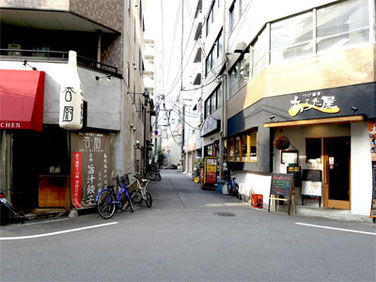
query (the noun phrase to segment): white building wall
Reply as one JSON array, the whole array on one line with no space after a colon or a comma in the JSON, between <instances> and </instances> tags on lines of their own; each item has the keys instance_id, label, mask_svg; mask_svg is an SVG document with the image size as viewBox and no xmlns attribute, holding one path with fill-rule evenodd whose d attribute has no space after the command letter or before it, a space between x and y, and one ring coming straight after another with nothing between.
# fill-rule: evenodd
<instances>
[{"instance_id":1,"label":"white building wall","mask_svg":"<svg viewBox=\"0 0 376 282\"><path fill-rule=\"evenodd\" d=\"M366 215L370 214L372 191L372 176L371 159L369 137L368 127L367 123L353 123L351 127L351 198L351 211L355 214Z\"/></svg>"}]
</instances>

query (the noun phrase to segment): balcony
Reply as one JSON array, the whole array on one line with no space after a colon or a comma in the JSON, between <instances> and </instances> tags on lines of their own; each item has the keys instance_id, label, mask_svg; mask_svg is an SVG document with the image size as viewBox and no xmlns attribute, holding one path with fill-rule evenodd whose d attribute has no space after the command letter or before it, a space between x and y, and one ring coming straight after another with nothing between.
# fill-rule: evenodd
<instances>
[{"instance_id":1,"label":"balcony","mask_svg":"<svg viewBox=\"0 0 376 282\"><path fill-rule=\"evenodd\" d=\"M21 60L25 59L33 61L58 60L67 60L67 54L69 50L75 50L79 56L77 61L83 65L101 69L117 73L119 68L121 68L121 63L113 59L119 57L115 54L121 52L116 39L120 36L120 33L104 26L100 24L71 13L62 11L55 11L19 9L8 9L0 8L1 14L0 22L1 26L0 43L0 52L1 60Z\"/></svg>"}]
</instances>

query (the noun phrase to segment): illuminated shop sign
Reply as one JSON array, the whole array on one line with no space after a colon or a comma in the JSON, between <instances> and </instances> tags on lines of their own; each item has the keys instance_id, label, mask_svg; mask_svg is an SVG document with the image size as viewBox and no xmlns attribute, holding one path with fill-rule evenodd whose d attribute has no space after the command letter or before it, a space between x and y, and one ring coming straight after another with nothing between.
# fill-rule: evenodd
<instances>
[{"instance_id":1,"label":"illuminated shop sign","mask_svg":"<svg viewBox=\"0 0 376 282\"><path fill-rule=\"evenodd\" d=\"M340 108L337 106L335 97L331 96L321 95L321 92L313 92L306 94L302 94L301 97L295 95L293 100L291 100L291 105L292 105L288 111L289 115L293 117L297 116L297 115L306 111L313 110L320 111L320 112L332 114L340 112Z\"/></svg>"}]
</instances>

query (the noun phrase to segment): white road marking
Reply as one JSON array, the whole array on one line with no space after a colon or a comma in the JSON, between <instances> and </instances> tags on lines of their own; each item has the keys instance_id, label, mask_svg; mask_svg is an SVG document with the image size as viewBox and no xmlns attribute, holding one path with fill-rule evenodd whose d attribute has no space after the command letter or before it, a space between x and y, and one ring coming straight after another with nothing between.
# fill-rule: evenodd
<instances>
[{"instance_id":1,"label":"white road marking","mask_svg":"<svg viewBox=\"0 0 376 282\"><path fill-rule=\"evenodd\" d=\"M363 234L376 236L376 233L370 232L362 231L347 229L332 227L319 225L309 224L304 223L296 222L297 225L307 226L317 228L319 228L333 230L347 232Z\"/></svg>"},{"instance_id":2,"label":"white road marking","mask_svg":"<svg viewBox=\"0 0 376 282\"><path fill-rule=\"evenodd\" d=\"M0 241L17 240L31 239L45 237L58 235L68 233L97 228L113 225L118 224L118 222L113 222L109 223L103 224L78 228L65 230L61 231L54 232L42 234L25 236L15 237L0 237Z\"/></svg>"}]
</instances>

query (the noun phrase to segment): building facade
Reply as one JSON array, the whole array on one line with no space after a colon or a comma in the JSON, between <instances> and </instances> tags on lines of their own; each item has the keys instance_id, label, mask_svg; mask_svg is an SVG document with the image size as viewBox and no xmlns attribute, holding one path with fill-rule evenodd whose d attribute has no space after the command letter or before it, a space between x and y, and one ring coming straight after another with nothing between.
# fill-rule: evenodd
<instances>
[{"instance_id":1,"label":"building facade","mask_svg":"<svg viewBox=\"0 0 376 282\"><path fill-rule=\"evenodd\" d=\"M147 147L150 142L150 118L152 103L144 91L143 76L144 63L143 20L142 1L78 1L74 0L58 1L5 1L0 1L1 16L1 58L0 62L1 82L1 186L14 206L21 209L49 208L80 209L94 207L96 192L112 182L111 178L118 174L141 172L147 161ZM62 114L61 103L71 101L77 93L73 88L66 87L72 72L67 67L73 53L83 100L77 109L66 107ZM76 128L62 127L62 122L70 119L77 111L81 113L81 124ZM12 107L13 111L5 110Z\"/></svg>"},{"instance_id":2,"label":"building facade","mask_svg":"<svg viewBox=\"0 0 376 282\"><path fill-rule=\"evenodd\" d=\"M205 47L206 58L205 63L206 74L203 84L208 84L216 77L221 77L216 84L207 87L203 96L205 120L203 130L204 146L212 146L204 155L218 150L209 140L222 140L223 150L219 149L218 161L223 160L224 167L236 174L243 195L248 198L252 193L263 194L264 206L268 204L270 189L271 173L296 172L295 190L297 205L303 201L325 208L346 209L355 214L369 215L373 187L370 145L371 128L376 116L375 91L375 0L321 1L234 1L207 1L204 28L206 32ZM214 121L224 116L226 121L221 123ZM225 99L218 99L221 93L225 95Z\"/></svg>"}]
</instances>

